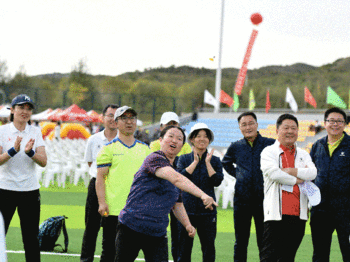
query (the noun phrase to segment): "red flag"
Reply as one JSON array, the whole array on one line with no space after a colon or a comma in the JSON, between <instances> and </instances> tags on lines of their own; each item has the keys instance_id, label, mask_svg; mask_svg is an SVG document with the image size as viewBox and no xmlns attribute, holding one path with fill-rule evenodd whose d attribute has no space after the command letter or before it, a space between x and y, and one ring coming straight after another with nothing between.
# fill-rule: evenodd
<instances>
[{"instance_id":1,"label":"red flag","mask_svg":"<svg viewBox=\"0 0 350 262\"><path fill-rule=\"evenodd\" d=\"M233 98L228 95L227 93L222 90L221 89L220 96L220 102L223 103L227 104L230 107L232 107L233 103L234 103Z\"/></svg>"},{"instance_id":2,"label":"red flag","mask_svg":"<svg viewBox=\"0 0 350 262\"><path fill-rule=\"evenodd\" d=\"M241 95L241 91L242 91L245 80L248 65L252 51L253 46L258 33L258 31L254 29L252 32L250 39L243 62L243 63L238 75L235 87L235 92L237 95Z\"/></svg>"},{"instance_id":3,"label":"red flag","mask_svg":"<svg viewBox=\"0 0 350 262\"><path fill-rule=\"evenodd\" d=\"M266 97L266 109L265 110L267 114L271 108L270 98L269 91L270 90L267 90Z\"/></svg>"},{"instance_id":4,"label":"red flag","mask_svg":"<svg viewBox=\"0 0 350 262\"><path fill-rule=\"evenodd\" d=\"M311 105L315 108L317 108L317 104L316 101L307 87L305 87L304 90L304 98L305 102L309 103Z\"/></svg>"}]
</instances>

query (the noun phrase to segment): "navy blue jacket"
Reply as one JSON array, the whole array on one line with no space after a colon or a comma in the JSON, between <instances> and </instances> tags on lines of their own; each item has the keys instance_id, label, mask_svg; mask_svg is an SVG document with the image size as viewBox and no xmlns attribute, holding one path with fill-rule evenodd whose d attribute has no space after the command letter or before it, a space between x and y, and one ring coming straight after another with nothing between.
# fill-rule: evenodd
<instances>
[{"instance_id":1,"label":"navy blue jacket","mask_svg":"<svg viewBox=\"0 0 350 262\"><path fill-rule=\"evenodd\" d=\"M194 156L193 152L188 154L182 155L180 156L177 167L180 173L187 177L190 180L198 187L207 194L215 199L215 195L214 188L220 185L223 179L223 174L222 165L220 159L213 155L210 162L212 166L216 173L209 177L205 162L206 157L208 152L206 151L202 156L193 173L189 174L185 169L194 161ZM215 214L217 213L215 205L213 210L207 209L206 210L201 199L190 194L186 192L182 192L182 197L185 208L188 214L193 215L202 215Z\"/></svg>"},{"instance_id":2,"label":"navy blue jacket","mask_svg":"<svg viewBox=\"0 0 350 262\"><path fill-rule=\"evenodd\" d=\"M311 211L329 211L333 213L340 213L350 215L350 138L344 131L344 137L342 141L334 151L331 158L330 156L327 142L329 141L327 136L316 141L312 147L310 154L312 159L316 166L318 173L314 182L319 188L321 192L321 201L319 205L313 207Z\"/></svg>"},{"instance_id":3,"label":"navy blue jacket","mask_svg":"<svg viewBox=\"0 0 350 262\"><path fill-rule=\"evenodd\" d=\"M267 146L272 145L275 141L274 139L262 137L259 133L253 143L253 147L251 147L247 139L244 138L235 142L231 143L222 161L222 164L225 170L232 176L236 178L235 192L234 197L234 206L253 205L262 205L264 196L263 185L263 176L260 167L260 155L263 149Z\"/></svg>"}]
</instances>

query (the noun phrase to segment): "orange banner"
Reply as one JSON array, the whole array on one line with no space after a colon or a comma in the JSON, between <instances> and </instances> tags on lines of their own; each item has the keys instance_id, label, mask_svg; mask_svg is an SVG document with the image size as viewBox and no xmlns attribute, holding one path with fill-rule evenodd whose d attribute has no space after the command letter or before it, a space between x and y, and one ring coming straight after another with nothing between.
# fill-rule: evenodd
<instances>
[{"instance_id":1,"label":"orange banner","mask_svg":"<svg viewBox=\"0 0 350 262\"><path fill-rule=\"evenodd\" d=\"M241 95L241 92L243 88L247 71L247 69L250 58L252 51L253 46L258 33L259 32L255 29L253 29L250 39L245 56L243 62L243 63L238 75L235 87L235 92L237 95Z\"/></svg>"}]
</instances>

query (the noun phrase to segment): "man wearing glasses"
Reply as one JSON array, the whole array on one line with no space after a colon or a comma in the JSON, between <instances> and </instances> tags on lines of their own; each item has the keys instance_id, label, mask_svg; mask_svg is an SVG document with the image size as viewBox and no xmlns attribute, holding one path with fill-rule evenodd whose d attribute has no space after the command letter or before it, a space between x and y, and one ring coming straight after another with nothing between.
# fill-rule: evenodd
<instances>
[{"instance_id":1,"label":"man wearing glasses","mask_svg":"<svg viewBox=\"0 0 350 262\"><path fill-rule=\"evenodd\" d=\"M329 261L331 241L334 230L336 229L341 252L343 257L343 261L350 261L350 245L349 241L350 231L350 141L349 136L344 132L347 117L344 111L338 108L331 108L326 111L324 116L325 128L327 132L327 136L317 141L312 147L310 155L317 168L318 172L315 183L319 188L321 192L321 203L311 209L311 231L314 250L313 257L313 261Z\"/></svg>"},{"instance_id":2,"label":"man wearing glasses","mask_svg":"<svg viewBox=\"0 0 350 262\"><path fill-rule=\"evenodd\" d=\"M113 140L102 148L97 157L97 169L96 190L99 207L98 211L103 218L103 233L101 261L114 261L115 255L115 241L117 232L118 216L120 212L124 207L130 190L134 175L141 166L146 156L152 152L147 145L139 141L134 139L134 133L136 129L137 115L135 110L127 106L119 107L115 112L114 117L118 130L118 134L117 138Z\"/></svg>"},{"instance_id":3,"label":"man wearing glasses","mask_svg":"<svg viewBox=\"0 0 350 262\"><path fill-rule=\"evenodd\" d=\"M234 197L234 223L235 233L234 256L234 261L247 261L247 249L250 235L251 221L254 216L256 232L257 242L260 251L262 246L263 222L264 218L263 207L263 200L264 196L262 171L260 169L260 154L265 147L273 144L275 140L261 136L257 130L258 129L257 116L252 112L244 112L238 118L238 122L240 130L244 138L232 143L229 147L222 161L224 169L232 176L236 178L235 192Z\"/></svg>"},{"instance_id":4,"label":"man wearing glasses","mask_svg":"<svg viewBox=\"0 0 350 262\"><path fill-rule=\"evenodd\" d=\"M91 178L88 188L85 210L85 229L82 243L82 247L80 261L83 262L92 262L94 259L94 255L96 247L96 241L101 224L101 216L98 212L98 201L95 188L97 172L96 158L98 153L103 146L104 145L116 138L118 131L116 123L114 120L114 115L119 106L114 104L109 104L104 109L102 118L105 129L89 137L85 150L84 161L88 162L90 168L89 171Z\"/></svg>"}]
</instances>

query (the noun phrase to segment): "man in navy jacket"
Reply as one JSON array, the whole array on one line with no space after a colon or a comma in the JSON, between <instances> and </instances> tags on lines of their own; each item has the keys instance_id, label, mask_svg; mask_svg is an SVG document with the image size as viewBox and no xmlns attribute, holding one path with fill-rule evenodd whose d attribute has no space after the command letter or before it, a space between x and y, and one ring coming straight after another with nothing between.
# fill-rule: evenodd
<instances>
[{"instance_id":1,"label":"man in navy jacket","mask_svg":"<svg viewBox=\"0 0 350 262\"><path fill-rule=\"evenodd\" d=\"M244 138L231 144L226 153L222 161L224 169L232 176L236 178L235 192L234 197L234 222L235 234L234 257L234 261L247 261L247 249L249 241L252 216L254 218L258 246L260 253L263 230L264 215L263 212L263 200L264 196L263 185L263 176L260 167L260 154L265 147L273 144L276 140L263 137L257 131L258 127L257 118L253 112L246 112L241 114L238 118L239 127L244 137Z\"/></svg>"},{"instance_id":2,"label":"man in navy jacket","mask_svg":"<svg viewBox=\"0 0 350 262\"><path fill-rule=\"evenodd\" d=\"M349 241L350 231L350 138L344 131L346 124L346 115L344 111L338 108L331 108L326 111L324 118L327 136L317 141L313 146L310 155L317 168L318 173L314 183L319 187L321 194L321 203L311 209L311 231L314 250L313 257L313 261L329 261L331 241L334 230L336 229L341 252L343 257L343 261L350 261L350 245Z\"/></svg>"}]
</instances>

